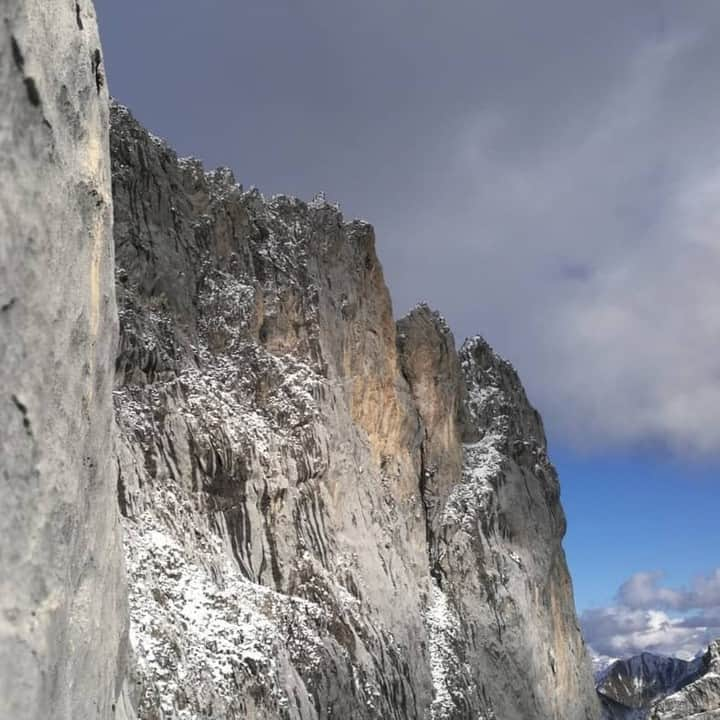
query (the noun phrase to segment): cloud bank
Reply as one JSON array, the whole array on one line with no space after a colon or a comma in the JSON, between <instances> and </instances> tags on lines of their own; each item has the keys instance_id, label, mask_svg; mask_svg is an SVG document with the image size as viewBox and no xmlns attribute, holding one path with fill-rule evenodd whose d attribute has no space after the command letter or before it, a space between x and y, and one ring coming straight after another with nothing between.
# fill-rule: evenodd
<instances>
[{"instance_id":1,"label":"cloud bank","mask_svg":"<svg viewBox=\"0 0 720 720\"><path fill-rule=\"evenodd\" d=\"M309 198L322 189L350 215L364 216L376 224L378 248L399 314L424 298L446 315L459 339L479 332L517 366L554 439L597 450L656 442L690 454L720 452L720 91L718 87L720 4L716 0L579 3L574 0L549 0L518 7L504 1L440 3L391 0L227 3L203 14L192 0L174 0L172 14L153 4L97 0L113 94L142 112L141 118L183 153L196 153L209 164L231 164L240 182L259 185L265 193L286 192ZM127 52L127 36L134 37L132 54Z\"/></svg>"},{"instance_id":2,"label":"cloud bank","mask_svg":"<svg viewBox=\"0 0 720 720\"><path fill-rule=\"evenodd\" d=\"M460 282L439 300L463 335L479 329L516 363L555 434L589 448L660 441L679 452L712 454L720 450L720 215L720 132L681 119L687 108L673 107L685 72L703 55L704 39L699 35L684 36L647 44L630 59L620 82L590 113L580 113L552 132L538 148L518 156L504 149L513 140L505 134L510 121L501 111L481 114L461 130L457 141L450 198L441 195L444 207L432 206L432 218L422 215L415 237L433 236L432 242L458 255L446 278ZM434 262L430 251L422 262Z\"/></svg>"},{"instance_id":3,"label":"cloud bank","mask_svg":"<svg viewBox=\"0 0 720 720\"><path fill-rule=\"evenodd\" d=\"M586 641L594 655L614 658L630 656L646 651L688 659L692 658L712 641L720 637L720 567L708 575L696 578L689 588L673 588L662 585L662 574L657 572L640 572L631 577L619 588L615 606L587 610L580 617Z\"/></svg>"}]
</instances>

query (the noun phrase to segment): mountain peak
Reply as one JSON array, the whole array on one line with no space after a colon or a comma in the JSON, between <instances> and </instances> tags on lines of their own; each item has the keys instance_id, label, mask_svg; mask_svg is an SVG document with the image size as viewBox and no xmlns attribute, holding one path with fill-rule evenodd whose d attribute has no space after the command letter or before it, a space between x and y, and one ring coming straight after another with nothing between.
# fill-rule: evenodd
<instances>
[{"instance_id":1,"label":"mountain peak","mask_svg":"<svg viewBox=\"0 0 720 720\"><path fill-rule=\"evenodd\" d=\"M700 720L716 720L720 718L720 677L715 668L719 664L717 652L720 647L720 640L710 645L707 651L690 661L644 652L632 657L614 662L598 676L597 689L603 701L605 716L608 720L684 720L691 717Z\"/></svg>"}]
</instances>

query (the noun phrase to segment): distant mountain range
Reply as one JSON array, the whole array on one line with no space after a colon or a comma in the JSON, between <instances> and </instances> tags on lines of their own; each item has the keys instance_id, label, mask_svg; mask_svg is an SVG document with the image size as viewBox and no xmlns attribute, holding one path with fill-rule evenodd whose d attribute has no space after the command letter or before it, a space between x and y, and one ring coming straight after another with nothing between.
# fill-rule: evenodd
<instances>
[{"instance_id":1,"label":"distant mountain range","mask_svg":"<svg viewBox=\"0 0 720 720\"><path fill-rule=\"evenodd\" d=\"M690 661L647 653L616 661L596 675L596 687L602 703L606 720L720 720L720 639L711 644L705 653Z\"/></svg>"}]
</instances>

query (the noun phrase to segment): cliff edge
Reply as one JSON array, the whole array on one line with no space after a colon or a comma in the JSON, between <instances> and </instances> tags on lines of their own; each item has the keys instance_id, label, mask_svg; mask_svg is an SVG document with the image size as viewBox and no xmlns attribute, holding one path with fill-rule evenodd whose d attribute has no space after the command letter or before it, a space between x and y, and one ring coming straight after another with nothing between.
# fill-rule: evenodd
<instances>
[{"instance_id":1,"label":"cliff edge","mask_svg":"<svg viewBox=\"0 0 720 720\"><path fill-rule=\"evenodd\" d=\"M561 545L565 527L556 474L547 457L541 419L529 404L515 371L477 337L459 351L443 319L423 305L396 324L369 224L345 221L338 209L320 197L310 203L283 196L266 199L255 190L244 191L226 169L207 173L195 159L179 159L164 142L147 133L122 105L112 109L112 147L120 337L115 400L122 441L117 470L130 580L131 625L137 657L138 703L141 717L382 718L591 719L598 711L590 670L576 622L570 582Z\"/></svg>"}]
</instances>

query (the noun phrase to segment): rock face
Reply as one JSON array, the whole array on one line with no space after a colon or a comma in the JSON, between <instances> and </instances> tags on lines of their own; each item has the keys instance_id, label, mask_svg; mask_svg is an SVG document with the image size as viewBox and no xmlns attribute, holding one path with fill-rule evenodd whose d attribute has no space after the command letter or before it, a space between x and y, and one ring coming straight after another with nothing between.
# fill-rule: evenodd
<instances>
[{"instance_id":1,"label":"rock face","mask_svg":"<svg viewBox=\"0 0 720 720\"><path fill-rule=\"evenodd\" d=\"M321 197L311 203L243 191L225 169L207 174L196 160L182 160L137 124L126 109L114 105L108 143L108 102L94 12L89 0L0 2L2 15L0 153L0 333L0 413L0 501L0 718L19 720L201 720L323 720L334 718L417 720L596 720L599 708L577 623L561 542L565 528L557 478L547 458L542 422L530 405L514 370L477 337L459 351L443 319L423 304L396 325L369 224L348 222Z\"/></svg>"},{"instance_id":2,"label":"rock face","mask_svg":"<svg viewBox=\"0 0 720 720\"><path fill-rule=\"evenodd\" d=\"M625 660L617 661L603 672L597 683L597 689L603 704L603 717L609 720L720 720L720 641L712 643L705 655L692 661L688 661L647 653Z\"/></svg>"},{"instance_id":3,"label":"rock face","mask_svg":"<svg viewBox=\"0 0 720 720\"><path fill-rule=\"evenodd\" d=\"M466 395L462 475L445 495L438 538L439 587L435 595L452 606L463 631L454 637L455 656L444 680L453 701L438 717L467 717L467 707L482 708L486 716L502 719L594 717L596 710L589 692L591 674L575 616L571 585L561 544L565 528L556 473L547 458L545 439L540 416L529 404L515 371L479 337L466 341L459 354ZM454 701L461 684L470 706Z\"/></svg>"},{"instance_id":4,"label":"rock face","mask_svg":"<svg viewBox=\"0 0 720 720\"><path fill-rule=\"evenodd\" d=\"M395 325L370 225L344 221L338 210L320 198L310 204L281 196L266 201L257 191L243 191L225 169L206 174L197 161L181 159L138 125L124 107L112 109L112 150L120 337L114 398L120 434L116 469L130 583L130 621L135 656L133 701L141 718L381 718L591 720L600 715L590 670L575 618L571 587L561 546L565 525L555 473L547 458L541 420L529 404L514 370L477 337L459 351L442 319L423 305Z\"/></svg>"},{"instance_id":5,"label":"rock face","mask_svg":"<svg viewBox=\"0 0 720 720\"><path fill-rule=\"evenodd\" d=\"M90 1L0 0L0 371L0 641L0 717L15 720L125 718L121 690L127 647L127 605L112 459L112 385L117 323L112 271L113 259L110 161L108 143L108 102L94 11Z\"/></svg>"}]
</instances>

